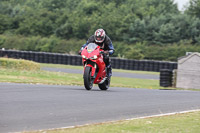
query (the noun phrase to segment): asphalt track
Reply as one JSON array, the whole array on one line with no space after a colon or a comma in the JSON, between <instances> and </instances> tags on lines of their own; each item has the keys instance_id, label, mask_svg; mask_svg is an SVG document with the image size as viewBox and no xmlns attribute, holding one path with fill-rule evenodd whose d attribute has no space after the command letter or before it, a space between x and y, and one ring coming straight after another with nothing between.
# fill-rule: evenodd
<instances>
[{"instance_id":1,"label":"asphalt track","mask_svg":"<svg viewBox=\"0 0 200 133\"><path fill-rule=\"evenodd\" d=\"M116 77L120 77L133 78L144 79L148 79L159 80L159 75L151 74L141 74L131 73L125 72L127 73L119 72L114 72L113 71L112 76ZM42 70L48 71L61 72L70 73L83 74L83 70L75 69L71 69L59 68L43 67Z\"/></svg>"},{"instance_id":2,"label":"asphalt track","mask_svg":"<svg viewBox=\"0 0 200 133\"><path fill-rule=\"evenodd\" d=\"M36 130L55 128L95 123L139 117L167 113L191 110L200 109L200 91L188 91L166 90L151 90L145 89L123 88L110 87L108 91L101 91L96 87L90 91L86 91L83 86L68 86L46 85L20 84L8 83L0 83L0 133L8 132L12 132Z\"/></svg>"}]
</instances>

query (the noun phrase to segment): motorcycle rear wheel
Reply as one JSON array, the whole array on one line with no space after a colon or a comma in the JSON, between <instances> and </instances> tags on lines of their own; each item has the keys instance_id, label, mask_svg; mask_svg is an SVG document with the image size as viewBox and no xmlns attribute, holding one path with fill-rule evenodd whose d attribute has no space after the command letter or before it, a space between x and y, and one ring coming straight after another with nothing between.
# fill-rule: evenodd
<instances>
[{"instance_id":1,"label":"motorcycle rear wheel","mask_svg":"<svg viewBox=\"0 0 200 133\"><path fill-rule=\"evenodd\" d=\"M86 89L87 90L91 90L93 86L93 81L91 75L91 67L86 66L88 67L85 68L84 75L84 85Z\"/></svg>"},{"instance_id":2,"label":"motorcycle rear wheel","mask_svg":"<svg viewBox=\"0 0 200 133\"><path fill-rule=\"evenodd\" d=\"M110 78L105 80L102 84L98 84L100 90L107 90L109 88L110 84L111 76Z\"/></svg>"}]
</instances>

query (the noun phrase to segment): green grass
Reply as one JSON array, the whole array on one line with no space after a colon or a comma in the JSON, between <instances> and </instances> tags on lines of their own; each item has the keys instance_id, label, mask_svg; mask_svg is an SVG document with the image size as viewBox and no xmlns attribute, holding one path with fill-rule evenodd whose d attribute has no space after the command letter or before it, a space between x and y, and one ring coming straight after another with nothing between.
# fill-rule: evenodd
<instances>
[{"instance_id":1,"label":"green grass","mask_svg":"<svg viewBox=\"0 0 200 133\"><path fill-rule=\"evenodd\" d=\"M160 87L159 84L159 80L155 80L143 79L127 78L116 77L112 77L111 80L111 86L114 87L120 87L135 88L140 88L155 89L163 89L163 87Z\"/></svg>"},{"instance_id":2,"label":"green grass","mask_svg":"<svg viewBox=\"0 0 200 133\"><path fill-rule=\"evenodd\" d=\"M192 113L179 114L167 116L159 117L148 118L142 119L138 119L126 121L121 121L108 123L102 124L97 124L86 126L79 127L66 129L61 129L45 131L40 131L40 132L53 133L199 133L200 131L200 112L190 112ZM39 133L39 130L38 132L32 132L35 133Z\"/></svg>"},{"instance_id":3,"label":"green grass","mask_svg":"<svg viewBox=\"0 0 200 133\"><path fill-rule=\"evenodd\" d=\"M0 68L7 68L21 70L27 70L36 71L40 69L40 64L35 62L21 59L4 58L3 58L0 58Z\"/></svg>"},{"instance_id":4,"label":"green grass","mask_svg":"<svg viewBox=\"0 0 200 133\"><path fill-rule=\"evenodd\" d=\"M78 69L82 70L84 68L81 66L75 66L69 65L55 64L51 64L41 63L40 66L43 67L47 67L60 68L73 69Z\"/></svg>"},{"instance_id":5,"label":"green grass","mask_svg":"<svg viewBox=\"0 0 200 133\"><path fill-rule=\"evenodd\" d=\"M42 71L43 70L37 71L21 71L13 69L9 69L1 68L0 71L0 82L5 82L24 83L34 83L34 84L38 83L43 84L62 85L79 85L83 86L83 78L82 74L74 74L58 72L54 72ZM111 87L119 87L138 88L158 89L162 89L163 88L159 86L159 80L138 79L132 78L126 78L116 77L112 77L111 82Z\"/></svg>"},{"instance_id":6,"label":"green grass","mask_svg":"<svg viewBox=\"0 0 200 133\"><path fill-rule=\"evenodd\" d=\"M83 83L82 78L80 74L71 74L56 72L38 71L20 71L13 69L7 69L1 68L0 71L0 82L7 82L22 83L26 83L43 84L60 85L82 85Z\"/></svg>"},{"instance_id":7,"label":"green grass","mask_svg":"<svg viewBox=\"0 0 200 133\"><path fill-rule=\"evenodd\" d=\"M4 82L25 83L41 84L60 85L78 85L83 86L83 75L81 74L75 74L56 72L51 72L39 70L35 71L34 69L32 70L28 70L23 67L18 67L21 69L19 69L12 64L13 63L9 64L9 62L7 67L0 65L0 82ZM158 89L178 89L176 88L168 88L160 87L159 84L159 80L143 79L128 78L116 77L112 77L111 82L111 87L120 87L137 88ZM81 66L62 65L58 64L48 64L40 63L42 64L27 61L29 65L30 64L32 63L37 66L44 67L66 68L69 69L79 69L83 70L83 67ZM154 74L158 75L160 73L156 72L135 71L125 70L113 69L114 72L124 72L131 73L150 74ZM23 61L27 62L24 60L14 60L15 62L19 61L19 62ZM11 59L5 58L9 61ZM193 89L186 89L189 90L195 90ZM20 68L24 68L26 70L24 70Z\"/></svg>"},{"instance_id":8,"label":"green grass","mask_svg":"<svg viewBox=\"0 0 200 133\"><path fill-rule=\"evenodd\" d=\"M82 70L83 68L83 66L77 66L67 65L55 64L51 64L41 63L41 67L48 67L61 68L74 69L78 69ZM117 69L113 69L113 72L120 72L131 73L146 74L150 74L159 75L160 73L159 72L155 72L141 71L135 71L127 70Z\"/></svg>"},{"instance_id":9,"label":"green grass","mask_svg":"<svg viewBox=\"0 0 200 133\"><path fill-rule=\"evenodd\" d=\"M32 70L32 71L14 69L13 70L14 66L10 67L9 65L7 68L0 66L0 82L5 82L24 83L42 84L59 85L78 85L83 86L83 75L81 74L74 74L58 72L51 72L39 70L35 71ZM119 87L138 88L157 89L163 89L165 88L159 86L159 80L142 79L128 78L116 77L112 77L111 82L111 87ZM42 67L54 67L59 68L78 69L82 69L83 71L83 67L81 66L60 65L58 64L43 64L36 63L37 65L39 64L41 68ZM140 73L143 74L158 74L160 73L154 72L147 72L135 71L121 70L115 69L112 71L117 72ZM22 60L15 60L15 62L19 61L20 62ZM175 89L173 88L168 88L171 89ZM9 64L12 65L14 64ZM13 68L11 69L8 68Z\"/></svg>"}]
</instances>

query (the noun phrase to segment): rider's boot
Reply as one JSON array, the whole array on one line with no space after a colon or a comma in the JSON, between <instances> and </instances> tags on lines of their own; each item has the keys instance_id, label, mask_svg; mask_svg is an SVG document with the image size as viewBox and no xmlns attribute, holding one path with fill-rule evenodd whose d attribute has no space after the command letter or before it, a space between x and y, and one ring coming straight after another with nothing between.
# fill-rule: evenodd
<instances>
[{"instance_id":1,"label":"rider's boot","mask_svg":"<svg viewBox=\"0 0 200 133\"><path fill-rule=\"evenodd\" d=\"M112 75L112 70L111 65L108 65L107 68L107 77L109 80Z\"/></svg>"}]
</instances>

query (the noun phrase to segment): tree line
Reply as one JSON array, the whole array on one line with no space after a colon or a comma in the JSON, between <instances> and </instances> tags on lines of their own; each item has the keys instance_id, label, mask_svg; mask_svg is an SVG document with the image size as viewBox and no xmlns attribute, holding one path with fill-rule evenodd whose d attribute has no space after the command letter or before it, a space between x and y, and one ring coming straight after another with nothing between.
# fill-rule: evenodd
<instances>
[{"instance_id":1,"label":"tree line","mask_svg":"<svg viewBox=\"0 0 200 133\"><path fill-rule=\"evenodd\" d=\"M132 59L173 60L171 61L176 61L178 57L183 56L188 51L192 52L193 51L200 52L200 0L190 0L189 4L186 8L184 12L179 11L176 3L172 0L91 0L13 0L0 0L0 47L12 49L67 53L71 53L76 54L79 49L86 41L88 37L92 35L97 28L103 28L112 40L116 51L114 55L115 56Z\"/></svg>"}]
</instances>

